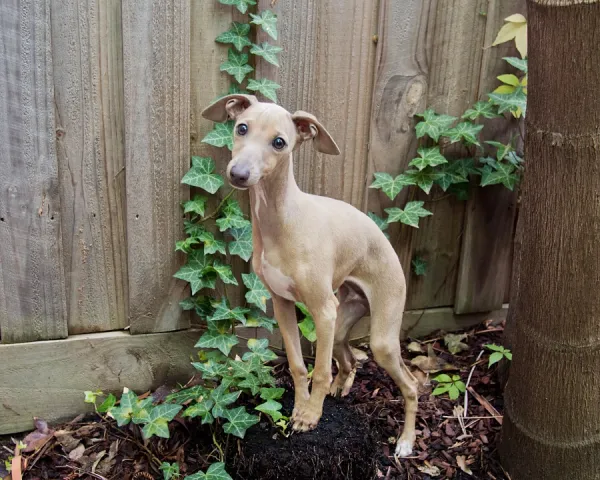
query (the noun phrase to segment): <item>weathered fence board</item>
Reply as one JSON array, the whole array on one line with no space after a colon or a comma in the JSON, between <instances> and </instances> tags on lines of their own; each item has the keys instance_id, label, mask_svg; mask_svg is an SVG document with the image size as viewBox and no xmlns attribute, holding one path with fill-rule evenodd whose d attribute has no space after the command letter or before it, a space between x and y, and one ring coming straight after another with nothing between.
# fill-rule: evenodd
<instances>
[{"instance_id":1,"label":"weathered fence board","mask_svg":"<svg viewBox=\"0 0 600 480\"><path fill-rule=\"evenodd\" d=\"M59 176L55 145L54 96L53 90L49 0L7 0L0 3L0 34L3 46L0 57L0 139L0 326L3 343L24 342L65 337L67 333L67 313L65 301L65 283L62 259Z\"/></svg>"},{"instance_id":2,"label":"weathered fence board","mask_svg":"<svg viewBox=\"0 0 600 480\"><path fill-rule=\"evenodd\" d=\"M183 255L174 252L175 241L183 237L182 213L179 204L189 197L189 190L179 183L189 166L189 117L190 3L186 0L123 0L123 26L125 145L129 290L129 312L132 332L137 333L175 330L189 326L189 316L182 312L178 302L187 295L186 283L172 278L183 261Z\"/></svg>"},{"instance_id":3,"label":"weathered fence board","mask_svg":"<svg viewBox=\"0 0 600 480\"><path fill-rule=\"evenodd\" d=\"M66 282L69 333L74 334L121 329L127 326L127 247L125 231L125 191L123 87L121 20L120 2L116 0L66 0L52 3L52 43L56 114L57 152L60 175L60 185L63 253Z\"/></svg>"}]
</instances>

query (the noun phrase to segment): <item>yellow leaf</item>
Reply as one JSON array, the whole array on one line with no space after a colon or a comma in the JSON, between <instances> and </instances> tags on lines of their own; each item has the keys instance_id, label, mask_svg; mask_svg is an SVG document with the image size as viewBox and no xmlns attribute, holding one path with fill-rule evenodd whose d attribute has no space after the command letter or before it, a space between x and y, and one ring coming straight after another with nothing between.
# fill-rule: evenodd
<instances>
[{"instance_id":1,"label":"yellow leaf","mask_svg":"<svg viewBox=\"0 0 600 480\"><path fill-rule=\"evenodd\" d=\"M522 24L506 23L500 30L492 46L495 46L502 43L512 40L517 34L517 33L522 26Z\"/></svg>"},{"instance_id":2,"label":"yellow leaf","mask_svg":"<svg viewBox=\"0 0 600 480\"><path fill-rule=\"evenodd\" d=\"M521 86L526 87L527 85L527 80L528 82L527 75L525 75L521 80L520 82Z\"/></svg>"},{"instance_id":3,"label":"yellow leaf","mask_svg":"<svg viewBox=\"0 0 600 480\"><path fill-rule=\"evenodd\" d=\"M520 83L518 78L514 75L512 74L504 74L497 77L500 81L508 85L516 86Z\"/></svg>"},{"instance_id":4,"label":"yellow leaf","mask_svg":"<svg viewBox=\"0 0 600 480\"><path fill-rule=\"evenodd\" d=\"M520 28L516 34L515 39L515 43L518 51L523 59L527 57L527 24L520 24Z\"/></svg>"},{"instance_id":5,"label":"yellow leaf","mask_svg":"<svg viewBox=\"0 0 600 480\"><path fill-rule=\"evenodd\" d=\"M515 87L510 85L501 85L494 90L493 93L508 94L513 93L515 89Z\"/></svg>"},{"instance_id":6,"label":"yellow leaf","mask_svg":"<svg viewBox=\"0 0 600 480\"><path fill-rule=\"evenodd\" d=\"M515 118L520 118L522 114L522 111L520 107L519 107L512 113Z\"/></svg>"},{"instance_id":7,"label":"yellow leaf","mask_svg":"<svg viewBox=\"0 0 600 480\"><path fill-rule=\"evenodd\" d=\"M472 470L469 467L467 463L466 457L460 455L456 457L457 466L464 472L472 476L473 474Z\"/></svg>"},{"instance_id":8,"label":"yellow leaf","mask_svg":"<svg viewBox=\"0 0 600 480\"><path fill-rule=\"evenodd\" d=\"M510 16L506 18L505 17L505 22L518 23L526 23L526 19L523 15L519 14L514 14Z\"/></svg>"}]
</instances>

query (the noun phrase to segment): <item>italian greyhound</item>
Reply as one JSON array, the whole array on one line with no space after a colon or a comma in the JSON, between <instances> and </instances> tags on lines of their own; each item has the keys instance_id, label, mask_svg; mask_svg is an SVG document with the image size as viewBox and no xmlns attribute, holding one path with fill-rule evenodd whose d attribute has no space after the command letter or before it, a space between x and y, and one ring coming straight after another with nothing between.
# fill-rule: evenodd
<instances>
[{"instance_id":1,"label":"italian greyhound","mask_svg":"<svg viewBox=\"0 0 600 480\"><path fill-rule=\"evenodd\" d=\"M315 428L322 414L326 393L348 395L354 380L356 361L349 344L349 334L353 325L366 314L371 316L370 346L377 363L389 373L401 391L405 401L405 425L396 447L396 456L405 457L411 455L414 442L417 405L417 381L402 361L400 349L400 329L406 294L406 282L399 259L390 243L374 222L367 215L343 201L302 192L295 181L292 164L292 154L304 141L311 140L317 152L336 155L341 152L332 137L313 115L300 111L292 114L277 104L260 102L252 95L233 94L217 100L202 112L203 117L216 122L235 120L232 158L225 171L229 182L235 189L249 189L252 224L253 251L252 268L271 293L274 311L284 342L295 389L295 402L292 418L294 431L306 431ZM314 317L317 337L315 366L312 378L313 386L309 394L307 371L303 359L294 302L303 302ZM340 368L332 383L332 356Z\"/></svg>"}]
</instances>

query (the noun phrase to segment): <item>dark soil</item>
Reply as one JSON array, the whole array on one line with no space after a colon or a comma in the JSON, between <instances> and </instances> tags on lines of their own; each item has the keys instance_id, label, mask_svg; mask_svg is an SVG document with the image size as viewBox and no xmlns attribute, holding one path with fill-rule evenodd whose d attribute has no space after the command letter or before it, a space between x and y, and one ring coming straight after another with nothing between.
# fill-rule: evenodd
<instances>
[{"instance_id":1,"label":"dark soil","mask_svg":"<svg viewBox=\"0 0 600 480\"><path fill-rule=\"evenodd\" d=\"M269 422L262 422L250 429L243 440L223 435L216 438L226 455L227 470L235 480L308 479L406 480L455 479L508 479L498 461L496 448L501 430L502 396L495 368L487 369L488 351L477 360L486 343L501 343L501 327L482 326L467 332L468 350L452 355L447 352L441 335L421 341L421 348L429 354L432 365L420 366L425 370L439 370L460 375L465 384L474 363L473 375L469 383L468 412L461 425L453 409L464 404L464 395L454 402L446 396L432 396L431 378L439 373L434 371L427 375L413 366L413 372L422 380L417 425L417 440L413 457L406 459L394 459L395 441L403 427L403 400L397 388L386 373L369 358L357 372L355 383L350 395L343 399L327 398L319 427L311 432L283 437ZM152 439L145 445L137 425L119 428L113 422L91 415L50 429L47 435L40 435L36 449L23 453L23 476L24 480L53 479L102 479L135 480L164 478L156 466L163 461L180 463L182 477L205 469L218 458L211 429L195 421L172 421L171 439ZM14 446L10 438L0 438L0 480L7 475L4 464ZM285 364L275 368L278 385L291 389L291 381ZM404 360L425 360L427 353L410 353L404 344ZM288 414L291 407L291 395L286 394L283 404ZM492 416L494 409L501 413L499 419Z\"/></svg>"}]
</instances>

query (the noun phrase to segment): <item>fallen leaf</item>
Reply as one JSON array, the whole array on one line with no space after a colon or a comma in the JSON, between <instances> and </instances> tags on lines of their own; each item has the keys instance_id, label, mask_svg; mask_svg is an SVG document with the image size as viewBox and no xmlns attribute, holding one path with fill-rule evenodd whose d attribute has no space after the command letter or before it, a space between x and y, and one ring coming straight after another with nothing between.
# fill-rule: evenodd
<instances>
[{"instance_id":1,"label":"fallen leaf","mask_svg":"<svg viewBox=\"0 0 600 480\"><path fill-rule=\"evenodd\" d=\"M366 352L357 348L351 346L351 350L355 357L357 361L362 362L368 360L368 356Z\"/></svg>"},{"instance_id":2,"label":"fallen leaf","mask_svg":"<svg viewBox=\"0 0 600 480\"><path fill-rule=\"evenodd\" d=\"M444 337L444 341L448 351L454 355L462 351L469 349L468 345L461 341L467 338L467 334L446 334Z\"/></svg>"},{"instance_id":3,"label":"fallen leaf","mask_svg":"<svg viewBox=\"0 0 600 480\"><path fill-rule=\"evenodd\" d=\"M54 431L50 429L45 421L36 417L34 419L34 425L37 429L30 433L23 439L23 443L27 446L22 451L27 453L32 452L40 448L51 438L54 433Z\"/></svg>"},{"instance_id":4,"label":"fallen leaf","mask_svg":"<svg viewBox=\"0 0 600 480\"><path fill-rule=\"evenodd\" d=\"M431 476L437 476L441 475L441 470L436 466L430 464L429 462L425 461L423 466L419 465L418 464L417 469L421 472Z\"/></svg>"},{"instance_id":5,"label":"fallen leaf","mask_svg":"<svg viewBox=\"0 0 600 480\"><path fill-rule=\"evenodd\" d=\"M69 459L73 461L77 461L81 459L86 449L84 445L80 443L77 447L70 451L69 455Z\"/></svg>"},{"instance_id":6,"label":"fallen leaf","mask_svg":"<svg viewBox=\"0 0 600 480\"><path fill-rule=\"evenodd\" d=\"M433 373L441 371L458 370L458 368L448 363L444 360L436 356L434 352L432 344L428 344L428 349L427 356L418 356L411 360L410 361L412 365L419 368L424 372L429 373Z\"/></svg>"},{"instance_id":7,"label":"fallen leaf","mask_svg":"<svg viewBox=\"0 0 600 480\"><path fill-rule=\"evenodd\" d=\"M54 433L55 436L58 443L62 446L66 453L69 453L80 445L80 440L74 439L70 432L65 430L61 430Z\"/></svg>"},{"instance_id":8,"label":"fallen leaf","mask_svg":"<svg viewBox=\"0 0 600 480\"><path fill-rule=\"evenodd\" d=\"M92 470L91 468L92 473L96 473L96 468L97 470L98 465L105 456L107 451L103 450L99 452L98 453L94 462L92 465Z\"/></svg>"},{"instance_id":9,"label":"fallen leaf","mask_svg":"<svg viewBox=\"0 0 600 480\"><path fill-rule=\"evenodd\" d=\"M415 353L422 353L423 351L421 344L419 342L413 341L414 342L410 342L407 346L407 350L410 352Z\"/></svg>"},{"instance_id":10,"label":"fallen leaf","mask_svg":"<svg viewBox=\"0 0 600 480\"><path fill-rule=\"evenodd\" d=\"M468 467L466 459L466 457L462 455L460 455L456 457L456 461L457 465L463 472L468 474L469 475L473 475L473 474L472 470Z\"/></svg>"}]
</instances>

